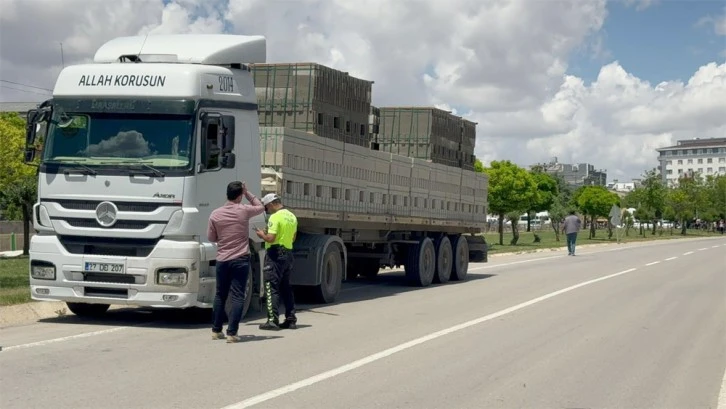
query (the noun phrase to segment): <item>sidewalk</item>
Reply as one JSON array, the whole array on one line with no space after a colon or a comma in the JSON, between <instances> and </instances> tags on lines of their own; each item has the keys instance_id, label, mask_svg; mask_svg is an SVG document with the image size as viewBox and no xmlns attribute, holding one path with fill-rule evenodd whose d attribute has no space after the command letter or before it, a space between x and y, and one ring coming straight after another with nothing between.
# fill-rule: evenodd
<instances>
[{"instance_id":1,"label":"sidewalk","mask_svg":"<svg viewBox=\"0 0 726 409\"><path fill-rule=\"evenodd\" d=\"M24 252L21 250L18 250L14 251L4 251L0 252L0 258L11 258L20 256Z\"/></svg>"}]
</instances>

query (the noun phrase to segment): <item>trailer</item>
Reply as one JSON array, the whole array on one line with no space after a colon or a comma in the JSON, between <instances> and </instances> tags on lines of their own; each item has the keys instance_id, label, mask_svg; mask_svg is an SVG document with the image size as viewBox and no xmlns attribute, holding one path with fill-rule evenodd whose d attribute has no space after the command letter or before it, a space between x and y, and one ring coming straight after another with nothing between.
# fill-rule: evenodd
<instances>
[{"instance_id":1,"label":"trailer","mask_svg":"<svg viewBox=\"0 0 726 409\"><path fill-rule=\"evenodd\" d=\"M486 223L487 178L483 174L382 152L286 128L259 127L255 88L248 64L264 62L267 53L264 36L182 35L120 37L101 46L90 64L65 67L58 76L52 98L28 113L25 161L39 164L38 199L32 210L36 233L30 244L30 287L33 300L64 300L72 312L82 317L102 314L113 304L159 308L212 308L215 290L216 245L205 238L210 211L224 203L226 183L242 179L253 193L277 192L299 219L299 233L295 245L294 285L310 287L323 304L335 301L344 280L359 276L374 277L382 267L404 267L409 282L416 286L466 279L469 261L486 261L486 244L479 234ZM251 307L260 308L263 296L262 266L266 251L252 229L266 225L262 214L250 222L251 271L247 284L244 314ZM38 137L43 139L42 153L37 148Z\"/></svg>"},{"instance_id":2,"label":"trailer","mask_svg":"<svg viewBox=\"0 0 726 409\"><path fill-rule=\"evenodd\" d=\"M262 189L264 193L277 193L297 216L303 237L295 246L296 271L292 274L294 284L314 286L320 302L332 302L338 293L342 279L353 279L358 276L375 277L382 267L404 267L407 280L417 286L466 279L469 260L486 261L486 243L479 234L486 225L487 176L480 173L374 150L282 127L260 127L260 136L262 155Z\"/></svg>"}]
</instances>

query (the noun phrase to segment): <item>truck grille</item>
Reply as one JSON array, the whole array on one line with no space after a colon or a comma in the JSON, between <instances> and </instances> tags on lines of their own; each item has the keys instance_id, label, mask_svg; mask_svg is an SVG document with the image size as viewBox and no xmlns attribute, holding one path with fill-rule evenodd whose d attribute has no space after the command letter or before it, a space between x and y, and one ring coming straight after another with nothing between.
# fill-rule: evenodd
<instances>
[{"instance_id":1,"label":"truck grille","mask_svg":"<svg viewBox=\"0 0 726 409\"><path fill-rule=\"evenodd\" d=\"M59 236L59 241L68 252L74 254L135 257L147 257L155 247L159 239L119 238L91 237L77 236Z\"/></svg>"},{"instance_id":2,"label":"truck grille","mask_svg":"<svg viewBox=\"0 0 726 409\"><path fill-rule=\"evenodd\" d=\"M114 201L114 203L120 211L133 212L152 212L161 207L181 207L181 203L167 202L156 202L152 203L148 202L118 202ZM53 199L45 200L44 198L43 202L51 202L59 204L62 208L73 210L95 210L98 205L102 201L92 200L81 200L59 199Z\"/></svg>"},{"instance_id":3,"label":"truck grille","mask_svg":"<svg viewBox=\"0 0 726 409\"><path fill-rule=\"evenodd\" d=\"M126 274L102 273L84 273L84 281L88 282L103 283L131 284L135 284L135 276Z\"/></svg>"},{"instance_id":4,"label":"truck grille","mask_svg":"<svg viewBox=\"0 0 726 409\"><path fill-rule=\"evenodd\" d=\"M128 290L126 289L105 288L97 287L84 287L84 296L112 298L127 299L128 297Z\"/></svg>"},{"instance_id":5,"label":"truck grille","mask_svg":"<svg viewBox=\"0 0 726 409\"><path fill-rule=\"evenodd\" d=\"M166 224L166 221L151 221L129 220L119 220L111 227L106 229L110 229L142 230L153 224ZM102 228L94 219L72 218L54 218L54 220L63 220L73 227L84 228Z\"/></svg>"}]
</instances>

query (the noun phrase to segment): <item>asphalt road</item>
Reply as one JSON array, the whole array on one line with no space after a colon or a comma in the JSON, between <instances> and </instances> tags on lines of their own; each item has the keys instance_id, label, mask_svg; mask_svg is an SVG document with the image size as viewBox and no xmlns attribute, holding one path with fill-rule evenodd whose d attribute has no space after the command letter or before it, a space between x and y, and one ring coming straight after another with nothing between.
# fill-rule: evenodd
<instances>
[{"instance_id":1,"label":"asphalt road","mask_svg":"<svg viewBox=\"0 0 726 409\"><path fill-rule=\"evenodd\" d=\"M241 332L250 335L246 343L234 344L211 340L209 326L176 313L152 313L124 310L111 312L104 322L82 323L73 315L0 330L0 408L21 408L383 408L726 408L726 237L583 249L573 258L561 251L492 258L489 264L472 264L468 282L412 290L402 284L401 274L384 274L376 285L362 281L346 284L339 304L324 306L302 306L298 330L269 333L258 330L259 315L244 323Z\"/></svg>"}]
</instances>

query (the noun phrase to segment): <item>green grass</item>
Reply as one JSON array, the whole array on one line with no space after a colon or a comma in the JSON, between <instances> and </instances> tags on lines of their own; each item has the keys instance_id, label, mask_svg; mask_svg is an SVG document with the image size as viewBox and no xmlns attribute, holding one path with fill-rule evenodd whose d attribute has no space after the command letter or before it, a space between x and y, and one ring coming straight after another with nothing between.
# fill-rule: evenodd
<instances>
[{"instance_id":1,"label":"green grass","mask_svg":"<svg viewBox=\"0 0 726 409\"><path fill-rule=\"evenodd\" d=\"M29 260L27 256L23 256L12 258L0 258L0 306L31 302L29 282Z\"/></svg>"},{"instance_id":2,"label":"green grass","mask_svg":"<svg viewBox=\"0 0 726 409\"><path fill-rule=\"evenodd\" d=\"M552 228L532 232L520 231L520 237L517 245L509 245L512 238L512 232L504 232L504 245L499 246L499 236L497 232L489 232L484 235L490 247L489 254L536 251L536 250L566 247L565 235L560 233L560 242L556 241L556 236ZM619 233L620 243L639 242L658 240L675 239L687 237L705 237L716 236L716 233L710 233L700 230L688 230L687 235L682 237L679 229L669 229L657 230L654 236L651 231L646 231L644 236L639 234L639 229L631 229L627 237L623 229ZM577 246L592 244L617 243L614 230L612 239L608 239L607 230L596 230L596 235L593 239L589 239L589 230L583 230L578 235ZM538 235L541 241L534 244L534 234Z\"/></svg>"}]
</instances>

